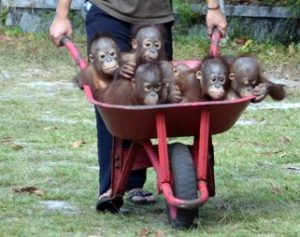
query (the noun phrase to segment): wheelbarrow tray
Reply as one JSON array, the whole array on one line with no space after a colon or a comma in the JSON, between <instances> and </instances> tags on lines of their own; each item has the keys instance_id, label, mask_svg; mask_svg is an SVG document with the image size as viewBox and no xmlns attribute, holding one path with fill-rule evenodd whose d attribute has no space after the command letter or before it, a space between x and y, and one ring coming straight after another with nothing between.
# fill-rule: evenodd
<instances>
[{"instance_id":1,"label":"wheelbarrow tray","mask_svg":"<svg viewBox=\"0 0 300 237\"><path fill-rule=\"evenodd\" d=\"M168 137L195 136L199 134L200 123L199 120L203 111L207 112L210 116L210 124L209 130L211 135L222 133L231 128L254 97L248 97L232 100L213 101L201 102L194 102L174 104L148 105L136 105L132 106L124 105L114 105L96 101L93 97L90 87L85 85L84 90L88 101L96 106L103 118L106 126L113 136L121 139L140 140L153 138L157 138L156 123L157 114L162 113L165 115L166 127Z\"/></svg>"}]
</instances>

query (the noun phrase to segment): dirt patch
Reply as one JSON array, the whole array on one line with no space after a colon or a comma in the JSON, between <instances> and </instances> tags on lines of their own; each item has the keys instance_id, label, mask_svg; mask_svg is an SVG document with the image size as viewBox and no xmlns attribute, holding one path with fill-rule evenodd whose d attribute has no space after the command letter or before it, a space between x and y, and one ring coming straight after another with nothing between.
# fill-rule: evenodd
<instances>
[{"instance_id":1,"label":"dirt patch","mask_svg":"<svg viewBox=\"0 0 300 237\"><path fill-rule=\"evenodd\" d=\"M0 34L0 42L9 43L14 43L20 40L19 39L19 38L14 37L5 35L4 34Z\"/></svg>"},{"instance_id":2,"label":"dirt patch","mask_svg":"<svg viewBox=\"0 0 300 237\"><path fill-rule=\"evenodd\" d=\"M299 109L300 107L300 103L296 103L278 102L262 102L260 103L248 105L250 106L248 108L252 110L267 109L275 109L279 110L292 109Z\"/></svg>"},{"instance_id":3,"label":"dirt patch","mask_svg":"<svg viewBox=\"0 0 300 237\"><path fill-rule=\"evenodd\" d=\"M78 209L74 206L65 201L55 200L49 200L47 201L41 201L40 203L47 208L48 211L60 212L66 214L74 214L79 213Z\"/></svg>"},{"instance_id":4,"label":"dirt patch","mask_svg":"<svg viewBox=\"0 0 300 237\"><path fill-rule=\"evenodd\" d=\"M249 120L239 119L236 123L236 125L245 126L257 125L261 125L265 124L265 121L260 121L253 119Z\"/></svg>"}]
</instances>

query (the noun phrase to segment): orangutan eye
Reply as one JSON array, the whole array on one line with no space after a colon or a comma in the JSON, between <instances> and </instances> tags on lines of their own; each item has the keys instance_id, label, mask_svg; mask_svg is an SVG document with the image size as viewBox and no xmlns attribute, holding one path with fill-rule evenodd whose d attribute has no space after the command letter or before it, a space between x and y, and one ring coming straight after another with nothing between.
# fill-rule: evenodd
<instances>
[{"instance_id":1,"label":"orangutan eye","mask_svg":"<svg viewBox=\"0 0 300 237\"><path fill-rule=\"evenodd\" d=\"M161 45L159 41L157 41L154 43L154 48L155 46L158 50L161 46Z\"/></svg>"},{"instance_id":2,"label":"orangutan eye","mask_svg":"<svg viewBox=\"0 0 300 237\"><path fill-rule=\"evenodd\" d=\"M145 41L144 46L147 48L151 47L152 43L151 45L151 42L146 42Z\"/></svg>"},{"instance_id":3,"label":"orangutan eye","mask_svg":"<svg viewBox=\"0 0 300 237\"><path fill-rule=\"evenodd\" d=\"M152 90L152 85L150 84L146 84L144 87L145 92L148 92Z\"/></svg>"},{"instance_id":4,"label":"orangutan eye","mask_svg":"<svg viewBox=\"0 0 300 237\"><path fill-rule=\"evenodd\" d=\"M109 53L110 56L114 57L116 54L117 53L113 50L112 49Z\"/></svg>"},{"instance_id":5,"label":"orangutan eye","mask_svg":"<svg viewBox=\"0 0 300 237\"><path fill-rule=\"evenodd\" d=\"M225 83L225 78L220 78L219 81L222 85L223 84Z\"/></svg>"},{"instance_id":6,"label":"orangutan eye","mask_svg":"<svg viewBox=\"0 0 300 237\"><path fill-rule=\"evenodd\" d=\"M212 83L216 83L217 79L216 77L213 77L211 80Z\"/></svg>"},{"instance_id":7,"label":"orangutan eye","mask_svg":"<svg viewBox=\"0 0 300 237\"><path fill-rule=\"evenodd\" d=\"M159 84L155 86L154 85L154 90L157 92L161 90L161 85Z\"/></svg>"},{"instance_id":8,"label":"orangutan eye","mask_svg":"<svg viewBox=\"0 0 300 237\"><path fill-rule=\"evenodd\" d=\"M100 53L102 54L99 54L99 58L100 60L104 60L106 56L104 53Z\"/></svg>"}]
</instances>

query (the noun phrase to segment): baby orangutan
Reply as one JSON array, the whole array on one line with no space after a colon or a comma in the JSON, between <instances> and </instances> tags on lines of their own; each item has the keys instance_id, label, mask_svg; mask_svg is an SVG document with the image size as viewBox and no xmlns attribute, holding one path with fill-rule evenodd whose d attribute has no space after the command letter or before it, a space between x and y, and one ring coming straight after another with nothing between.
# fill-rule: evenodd
<instances>
[{"instance_id":1,"label":"baby orangutan","mask_svg":"<svg viewBox=\"0 0 300 237\"><path fill-rule=\"evenodd\" d=\"M162 95L160 99L160 103L164 103L171 102L171 103L178 102L182 99L180 92L175 85L173 70L172 64L166 60L164 49L165 40L163 39L164 29L161 25L142 25L133 30L134 32L132 42L132 50L126 53L122 53L122 64L119 71L117 77L121 77L131 79L134 75L136 69L139 65L150 62L155 62L159 63L160 71L161 69L163 79L162 86Z\"/></svg>"},{"instance_id":2,"label":"baby orangutan","mask_svg":"<svg viewBox=\"0 0 300 237\"><path fill-rule=\"evenodd\" d=\"M129 80L125 78L119 77L113 80L113 81L104 93L103 101L107 103L125 105L153 105L158 104L161 98L162 92L162 74L159 65L156 63L145 63L138 66L135 73L133 79Z\"/></svg>"},{"instance_id":3,"label":"baby orangutan","mask_svg":"<svg viewBox=\"0 0 300 237\"><path fill-rule=\"evenodd\" d=\"M196 74L197 74L201 73L195 69L192 69L185 64L181 63L174 66L175 83L178 87L182 94L182 98L181 103L187 102L191 102L200 101L202 96L201 95L201 89L199 81L196 78Z\"/></svg>"},{"instance_id":4,"label":"baby orangutan","mask_svg":"<svg viewBox=\"0 0 300 237\"><path fill-rule=\"evenodd\" d=\"M276 84L266 79L262 74L258 60L254 57L238 57L234 62L231 67L230 79L232 80L231 85L231 90L229 94L228 93L228 98L231 99L249 96L253 95L257 97L252 102L259 102L263 100L267 95L270 95L272 99L277 100L282 100L285 96L284 85L280 84Z\"/></svg>"},{"instance_id":5,"label":"baby orangutan","mask_svg":"<svg viewBox=\"0 0 300 237\"><path fill-rule=\"evenodd\" d=\"M207 57L202 60L201 71L196 74L196 78L200 80L201 87L202 91L202 97L206 100L222 100L227 98L227 94L230 89L229 71L229 67L225 60L221 57Z\"/></svg>"},{"instance_id":6,"label":"baby orangutan","mask_svg":"<svg viewBox=\"0 0 300 237\"><path fill-rule=\"evenodd\" d=\"M120 61L120 53L119 49L114 41L110 37L104 36L97 36L91 43L88 58L89 56L89 66L85 69L81 71L79 75L74 78L75 83L82 89L83 85L90 85L93 95L96 100L101 100L103 92L109 85L112 81L114 74L119 67Z\"/></svg>"}]
</instances>

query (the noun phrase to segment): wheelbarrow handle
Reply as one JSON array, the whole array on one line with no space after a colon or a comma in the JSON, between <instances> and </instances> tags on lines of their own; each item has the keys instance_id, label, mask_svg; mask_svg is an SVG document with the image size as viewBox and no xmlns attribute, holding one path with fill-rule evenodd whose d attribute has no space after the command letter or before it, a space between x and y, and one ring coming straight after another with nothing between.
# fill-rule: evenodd
<instances>
[{"instance_id":1,"label":"wheelbarrow handle","mask_svg":"<svg viewBox=\"0 0 300 237\"><path fill-rule=\"evenodd\" d=\"M68 50L72 57L76 62L80 69L82 70L87 68L88 64L84 58L81 55L78 49L75 44L72 40L72 39L67 36L63 36L60 41L60 45L65 47Z\"/></svg>"},{"instance_id":2,"label":"wheelbarrow handle","mask_svg":"<svg viewBox=\"0 0 300 237\"><path fill-rule=\"evenodd\" d=\"M211 38L210 53L211 56L215 57L219 56L219 48L220 48L219 46L220 40L222 37L222 35L220 31L219 31L216 27L213 31Z\"/></svg>"}]
</instances>

